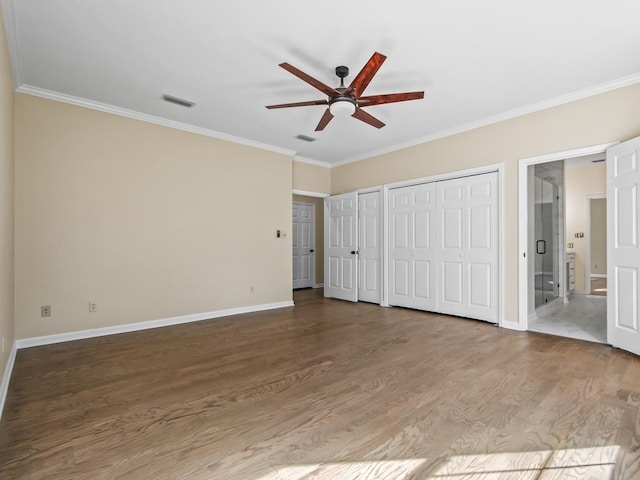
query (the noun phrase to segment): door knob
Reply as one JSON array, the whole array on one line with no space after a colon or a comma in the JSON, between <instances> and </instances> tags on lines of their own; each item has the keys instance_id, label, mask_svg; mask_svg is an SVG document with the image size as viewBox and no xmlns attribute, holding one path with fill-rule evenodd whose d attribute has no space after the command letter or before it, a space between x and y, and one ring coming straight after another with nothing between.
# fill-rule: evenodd
<instances>
[{"instance_id":1,"label":"door knob","mask_svg":"<svg viewBox=\"0 0 640 480\"><path fill-rule=\"evenodd\" d=\"M354 250L352 251L351 252L352 256L353 254L357 254L359 252Z\"/></svg>"},{"instance_id":2,"label":"door knob","mask_svg":"<svg viewBox=\"0 0 640 480\"><path fill-rule=\"evenodd\" d=\"M310 249L310 253L313 253L314 251L314 249Z\"/></svg>"}]
</instances>

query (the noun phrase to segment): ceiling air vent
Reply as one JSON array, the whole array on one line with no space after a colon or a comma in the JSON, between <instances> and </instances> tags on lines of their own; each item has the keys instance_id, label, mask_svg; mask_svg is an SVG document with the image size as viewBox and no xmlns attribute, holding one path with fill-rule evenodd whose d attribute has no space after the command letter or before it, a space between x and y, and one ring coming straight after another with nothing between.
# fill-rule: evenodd
<instances>
[{"instance_id":1,"label":"ceiling air vent","mask_svg":"<svg viewBox=\"0 0 640 480\"><path fill-rule=\"evenodd\" d=\"M306 135L300 134L301 135L297 135L296 138L307 142L312 142L316 140L317 139Z\"/></svg>"},{"instance_id":2,"label":"ceiling air vent","mask_svg":"<svg viewBox=\"0 0 640 480\"><path fill-rule=\"evenodd\" d=\"M194 102L167 94L163 94L162 99L167 102L182 106L188 108L192 108L195 104L195 102Z\"/></svg>"}]
</instances>

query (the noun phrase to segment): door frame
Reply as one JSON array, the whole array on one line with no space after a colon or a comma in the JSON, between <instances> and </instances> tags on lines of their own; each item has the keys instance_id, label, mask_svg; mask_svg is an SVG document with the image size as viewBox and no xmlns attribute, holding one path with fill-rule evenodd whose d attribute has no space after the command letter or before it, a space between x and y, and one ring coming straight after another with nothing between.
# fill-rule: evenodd
<instances>
[{"instance_id":1,"label":"door frame","mask_svg":"<svg viewBox=\"0 0 640 480\"><path fill-rule=\"evenodd\" d=\"M444 173L386 184L382 186L383 235L383 256L382 267L384 271L382 289L382 301L381 306L389 307L389 280L387 272L389 272L389 252L387 246L387 241L389 233L389 191L392 189L470 176L498 172L498 247L499 251L498 260L498 326L512 328L511 323L504 318L505 292L505 264L504 233L504 207L502 199L504 199L504 163L497 163L479 167Z\"/></svg>"},{"instance_id":2,"label":"door frame","mask_svg":"<svg viewBox=\"0 0 640 480\"><path fill-rule=\"evenodd\" d=\"M585 294L589 294L591 290L590 286L591 278L591 241L592 237L591 224L591 200L603 199L607 200L607 193L602 194L594 194L586 195L585 200L585 230L586 240L585 244L587 247L585 250L585 284ZM599 274L600 277L606 278L606 275Z\"/></svg>"},{"instance_id":3,"label":"door frame","mask_svg":"<svg viewBox=\"0 0 640 480\"><path fill-rule=\"evenodd\" d=\"M529 194L528 173L528 166L596 154L605 153L607 149L620 142L612 142L564 151L520 159L518 163L518 254L519 258L518 267L518 322L509 322L508 328L523 331L528 331L528 292L529 288L528 243L528 198ZM565 264L564 247L561 257L561 265Z\"/></svg>"},{"instance_id":4,"label":"door frame","mask_svg":"<svg viewBox=\"0 0 640 480\"><path fill-rule=\"evenodd\" d=\"M316 228L315 221L316 213L315 204L308 202L296 201L292 201L292 207L298 205L307 207L311 207L311 230L312 228L310 244L311 242L311 248L310 246L312 257L310 263L310 271L311 283L310 287L297 287L300 288L314 288L316 284L315 270L316 254Z\"/></svg>"}]
</instances>

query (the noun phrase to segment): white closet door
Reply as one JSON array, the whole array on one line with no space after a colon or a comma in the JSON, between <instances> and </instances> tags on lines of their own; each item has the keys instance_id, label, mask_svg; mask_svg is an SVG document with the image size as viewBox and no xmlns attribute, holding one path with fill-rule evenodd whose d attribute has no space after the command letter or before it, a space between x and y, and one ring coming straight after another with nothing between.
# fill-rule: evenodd
<instances>
[{"instance_id":1,"label":"white closet door","mask_svg":"<svg viewBox=\"0 0 640 480\"><path fill-rule=\"evenodd\" d=\"M359 247L358 252L359 276L358 300L375 303L380 303L381 297L381 219L382 211L380 203L381 199L381 192L372 192L359 195L358 201L359 207Z\"/></svg>"},{"instance_id":2,"label":"white closet door","mask_svg":"<svg viewBox=\"0 0 640 480\"><path fill-rule=\"evenodd\" d=\"M639 324L640 304L640 231L640 137L607 149L607 171L608 211L608 264L607 335L608 342L614 346L640 355L640 328Z\"/></svg>"},{"instance_id":3,"label":"white closet door","mask_svg":"<svg viewBox=\"0 0 640 480\"><path fill-rule=\"evenodd\" d=\"M327 197L325 201L325 282L324 296L357 302L358 298L358 263L357 258L358 236L358 196L357 192L343 194Z\"/></svg>"},{"instance_id":4,"label":"white closet door","mask_svg":"<svg viewBox=\"0 0 640 480\"><path fill-rule=\"evenodd\" d=\"M314 204L293 203L292 248L293 276L293 289L313 287L314 281L313 275L314 249L314 240L315 236L314 231Z\"/></svg>"},{"instance_id":5,"label":"white closet door","mask_svg":"<svg viewBox=\"0 0 640 480\"><path fill-rule=\"evenodd\" d=\"M437 283L439 288L436 308L438 312L494 322L498 322L498 220L497 216L498 204L498 173L490 173L444 181L437 183L438 239L438 268Z\"/></svg>"},{"instance_id":6,"label":"white closet door","mask_svg":"<svg viewBox=\"0 0 640 480\"><path fill-rule=\"evenodd\" d=\"M436 305L435 300L435 255L433 226L435 221L435 183L413 186L389 190L389 304L393 305L426 310L434 310Z\"/></svg>"}]
</instances>

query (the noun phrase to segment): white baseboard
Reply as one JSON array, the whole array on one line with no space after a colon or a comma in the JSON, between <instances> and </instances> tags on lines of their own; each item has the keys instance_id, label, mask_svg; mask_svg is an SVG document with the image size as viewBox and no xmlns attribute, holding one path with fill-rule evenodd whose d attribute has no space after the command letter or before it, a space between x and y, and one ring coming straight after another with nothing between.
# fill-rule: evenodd
<instances>
[{"instance_id":1,"label":"white baseboard","mask_svg":"<svg viewBox=\"0 0 640 480\"><path fill-rule=\"evenodd\" d=\"M314 289L317 288L322 288L324 287L324 283L317 283L319 284L315 284L313 287Z\"/></svg>"},{"instance_id":2,"label":"white baseboard","mask_svg":"<svg viewBox=\"0 0 640 480\"><path fill-rule=\"evenodd\" d=\"M97 337L143 330L194 322L229 316L294 306L293 301L282 302L249 306L195 314L142 322L133 323L115 326L84 330L44 336L19 339L15 342L18 349L53 344L70 341Z\"/></svg>"},{"instance_id":3,"label":"white baseboard","mask_svg":"<svg viewBox=\"0 0 640 480\"><path fill-rule=\"evenodd\" d=\"M14 342L4 370L2 380L0 384L0 419L2 415L7 395L10 381L15 361L17 351L17 347L16 342Z\"/></svg>"},{"instance_id":4,"label":"white baseboard","mask_svg":"<svg viewBox=\"0 0 640 480\"><path fill-rule=\"evenodd\" d=\"M591 273L590 276L592 278L607 278L607 274L595 274Z\"/></svg>"}]
</instances>

